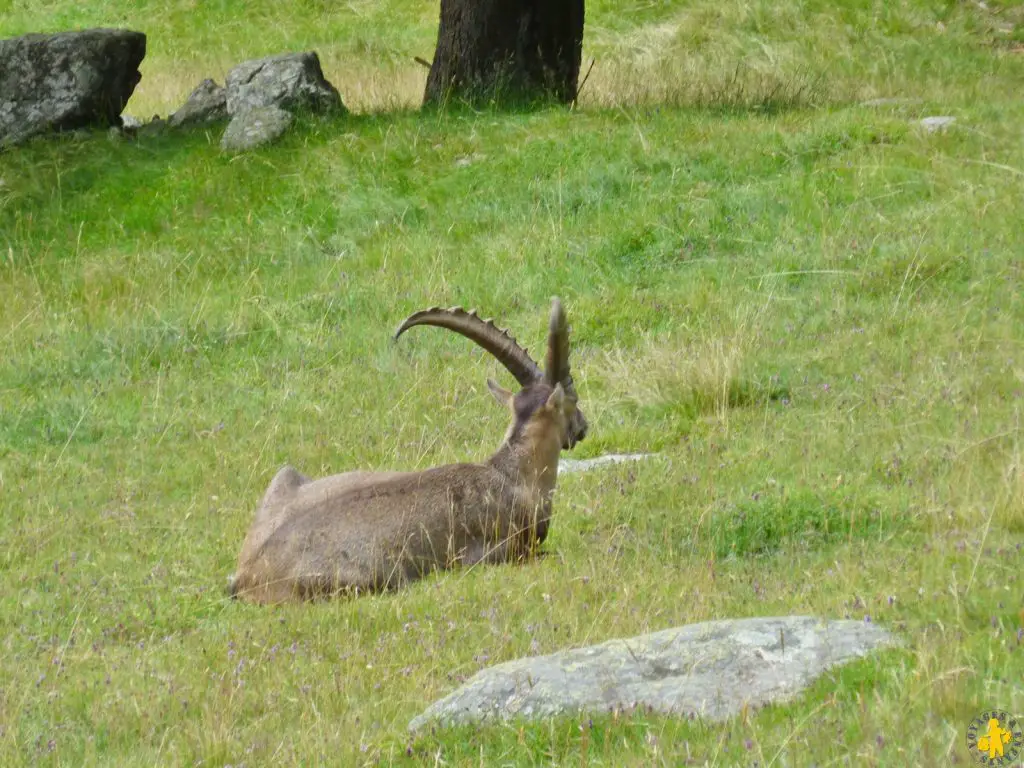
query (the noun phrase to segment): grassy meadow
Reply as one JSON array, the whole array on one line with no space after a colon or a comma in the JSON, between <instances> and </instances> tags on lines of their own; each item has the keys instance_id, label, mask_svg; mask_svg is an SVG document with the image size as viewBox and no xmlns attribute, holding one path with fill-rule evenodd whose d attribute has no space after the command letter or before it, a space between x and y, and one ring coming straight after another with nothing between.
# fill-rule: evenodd
<instances>
[{"instance_id":1,"label":"grassy meadow","mask_svg":"<svg viewBox=\"0 0 1024 768\"><path fill-rule=\"evenodd\" d=\"M32 141L0 158L0 765L424 765L969 766L964 730L983 708L1024 714L1024 8L1020 2L753 0L588 2L584 70L596 60L576 110L416 112L437 23L437 3L232 0L0 0L0 37L89 26L130 26L150 35L142 82L126 111L141 117L172 112L197 82L244 59L288 49L316 49L352 114L328 119L304 116L279 144L239 157L221 155L218 128L115 141L102 131ZM454 334L418 329L394 344L389 335L408 313L432 304L476 306L538 351L552 294L563 297L573 327L572 366L592 434L571 455L651 450L660 458L562 477L546 556L530 564L439 574L396 594L268 610L227 600L225 583L265 485L285 462L315 476L356 468L416 468L487 457L507 426L483 380L511 381L492 359ZM503 660L711 619L792 613L880 622L906 644L828 675L797 700L715 725L633 712L407 734L407 721L479 669ZM944 132L920 128L926 115L956 117Z\"/></svg>"}]
</instances>

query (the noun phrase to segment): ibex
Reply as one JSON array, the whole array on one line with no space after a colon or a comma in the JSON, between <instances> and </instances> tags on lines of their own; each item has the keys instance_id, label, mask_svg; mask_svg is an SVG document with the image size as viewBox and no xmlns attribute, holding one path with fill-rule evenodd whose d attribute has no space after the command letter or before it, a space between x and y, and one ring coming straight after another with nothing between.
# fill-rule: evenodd
<instances>
[{"instance_id":1,"label":"ibex","mask_svg":"<svg viewBox=\"0 0 1024 768\"><path fill-rule=\"evenodd\" d=\"M237 571L229 583L232 596L258 603L274 603L397 588L436 569L515 560L530 554L547 536L560 450L570 448L587 435L587 421L579 409L568 361L568 326L558 298L553 299L544 372L508 332L460 308L433 308L414 313L399 326L394 339L416 325L431 325L455 331L489 351L523 386L515 395L488 378L487 385L494 397L511 411L511 423L499 448L486 462L447 465L418 472L353 471L313 481L287 465L272 480L241 549Z\"/></svg>"}]
</instances>

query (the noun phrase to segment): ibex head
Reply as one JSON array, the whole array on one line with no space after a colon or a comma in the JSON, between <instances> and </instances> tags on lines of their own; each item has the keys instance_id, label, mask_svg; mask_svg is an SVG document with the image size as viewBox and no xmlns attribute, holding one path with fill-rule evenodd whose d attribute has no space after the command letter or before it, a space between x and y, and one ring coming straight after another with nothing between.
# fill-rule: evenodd
<instances>
[{"instance_id":1,"label":"ibex head","mask_svg":"<svg viewBox=\"0 0 1024 768\"><path fill-rule=\"evenodd\" d=\"M430 325L449 329L463 335L489 352L515 377L523 389L514 396L489 379L488 387L498 401L509 406L514 414L513 431L531 414L560 388L562 393L556 396L563 401L559 408L567 415L562 448L569 449L586 437L588 426L584 413L576 406L578 398L570 372L569 359L569 331L565 314L559 299L554 297L551 309L545 366L543 371L524 348L505 330L499 329L492 320L482 320L474 310L468 312L460 307L445 309L434 307L414 313L404 321L395 333L395 339L410 328L419 325Z\"/></svg>"}]
</instances>

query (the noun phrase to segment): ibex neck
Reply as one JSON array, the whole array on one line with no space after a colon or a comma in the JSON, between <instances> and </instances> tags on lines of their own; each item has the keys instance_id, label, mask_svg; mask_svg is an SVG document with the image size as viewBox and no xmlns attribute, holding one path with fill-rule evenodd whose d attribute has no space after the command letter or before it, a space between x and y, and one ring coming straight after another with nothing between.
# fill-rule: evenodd
<instances>
[{"instance_id":1,"label":"ibex neck","mask_svg":"<svg viewBox=\"0 0 1024 768\"><path fill-rule=\"evenodd\" d=\"M505 441L491 458L488 463L519 484L527 485L541 494L550 493L555 487L557 476L557 466L560 450L559 446L546 446L529 442L520 443Z\"/></svg>"}]
</instances>

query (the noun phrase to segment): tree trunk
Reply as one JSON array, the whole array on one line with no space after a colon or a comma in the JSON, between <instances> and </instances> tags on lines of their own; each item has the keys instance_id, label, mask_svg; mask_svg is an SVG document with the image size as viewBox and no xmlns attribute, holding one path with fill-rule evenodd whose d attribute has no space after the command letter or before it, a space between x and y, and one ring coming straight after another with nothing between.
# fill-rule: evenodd
<instances>
[{"instance_id":1,"label":"tree trunk","mask_svg":"<svg viewBox=\"0 0 1024 768\"><path fill-rule=\"evenodd\" d=\"M584 20L584 0L441 0L438 40L425 91L424 104L443 104L454 99L477 103L494 101L502 103L553 99L568 104L576 98L581 58Z\"/></svg>"}]
</instances>

